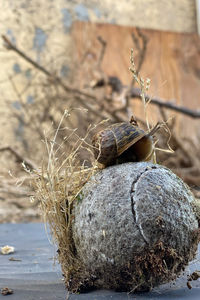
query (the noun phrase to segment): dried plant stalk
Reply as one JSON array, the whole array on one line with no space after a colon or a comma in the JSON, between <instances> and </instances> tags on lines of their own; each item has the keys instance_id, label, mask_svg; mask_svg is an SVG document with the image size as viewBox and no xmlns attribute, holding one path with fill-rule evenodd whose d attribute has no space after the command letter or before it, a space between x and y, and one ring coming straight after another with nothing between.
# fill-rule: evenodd
<instances>
[{"instance_id":1,"label":"dried plant stalk","mask_svg":"<svg viewBox=\"0 0 200 300\"><path fill-rule=\"evenodd\" d=\"M48 155L48 162L42 166L41 172L36 174L34 179L36 190L36 198L39 199L43 217L45 222L50 226L51 234L54 242L58 248L58 258L67 282L69 282L72 269L73 269L73 273L81 270L80 261L76 256L76 252L73 243L71 228L71 222L73 218L73 202L81 200L81 191L84 185L94 173L96 171L97 167L93 158L92 147L87 141L87 138L91 131L95 129L97 125L91 126L90 125L84 138L80 138L76 133L76 130L72 130L70 134L65 139L62 144L56 144L57 137L61 128L64 118L69 117L70 113L66 110L52 140L45 139L46 150ZM87 151L90 158L90 167L87 167L87 162L80 163L80 153L83 149ZM62 150L65 142L70 143L70 138L76 138L76 142L73 144L69 153L63 153Z\"/></svg>"}]
</instances>

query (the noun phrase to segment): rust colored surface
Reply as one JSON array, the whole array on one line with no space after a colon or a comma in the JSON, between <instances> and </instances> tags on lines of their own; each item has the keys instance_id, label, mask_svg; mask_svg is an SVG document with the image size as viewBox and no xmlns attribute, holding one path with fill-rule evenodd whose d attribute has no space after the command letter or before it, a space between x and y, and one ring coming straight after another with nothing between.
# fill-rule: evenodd
<instances>
[{"instance_id":1,"label":"rust colored surface","mask_svg":"<svg viewBox=\"0 0 200 300\"><path fill-rule=\"evenodd\" d=\"M147 49L141 71L142 77L151 79L151 87L149 93L153 97L158 97L167 101L173 101L178 105L185 106L192 109L200 110L200 40L197 34L176 33L151 30L141 30L148 40L147 45ZM100 24L76 22L73 27L72 36L74 47L76 64L80 66L79 70L80 82L82 86L97 77L97 73L104 73L109 76L117 76L126 86L131 82L132 76L129 70L130 62L130 51L132 47L135 51L136 64L138 62L139 52L133 41L132 34L137 37L137 31L133 27L104 24ZM184 132L184 135L191 135L191 130L198 131L198 122L170 111L168 117L176 115L178 122L177 130ZM97 65L101 50L101 45L96 37L100 36L106 43L106 48L100 68L98 70ZM140 101L132 100L132 108L136 116L142 114L143 109ZM151 113L149 119L155 122L159 113L157 107L153 106L150 108Z\"/></svg>"}]
</instances>

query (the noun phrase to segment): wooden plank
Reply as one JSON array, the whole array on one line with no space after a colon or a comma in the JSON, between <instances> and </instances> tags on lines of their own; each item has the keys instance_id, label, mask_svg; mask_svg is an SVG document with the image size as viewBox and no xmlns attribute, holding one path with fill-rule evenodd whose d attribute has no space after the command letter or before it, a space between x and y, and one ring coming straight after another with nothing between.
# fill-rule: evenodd
<instances>
[{"instance_id":1,"label":"wooden plank","mask_svg":"<svg viewBox=\"0 0 200 300\"><path fill-rule=\"evenodd\" d=\"M147 30L142 30L142 33L146 36L148 40L146 56L142 66L141 73L144 78L148 77L152 80L150 95L168 100L174 99L176 104L185 106L191 109L200 109L200 41L197 34L185 34ZM106 41L107 45L101 67L105 74L118 77L125 84L129 84L132 78L129 70L130 62L130 48L135 49L136 59L136 66L138 59L138 53L132 39L132 34L137 35L136 29L132 27L119 26L104 24L97 24L77 22L73 25L72 37L75 47L75 52L76 62L79 66L79 74L82 87L96 76L96 68L97 62L100 52L101 46L97 39L99 35ZM198 130L198 122L170 111L170 115L177 115L179 122L179 130L184 128L184 134L191 135L191 129ZM154 122L158 114L158 109L152 106L151 113ZM134 104L134 110L142 112L138 103L136 109Z\"/></svg>"}]
</instances>

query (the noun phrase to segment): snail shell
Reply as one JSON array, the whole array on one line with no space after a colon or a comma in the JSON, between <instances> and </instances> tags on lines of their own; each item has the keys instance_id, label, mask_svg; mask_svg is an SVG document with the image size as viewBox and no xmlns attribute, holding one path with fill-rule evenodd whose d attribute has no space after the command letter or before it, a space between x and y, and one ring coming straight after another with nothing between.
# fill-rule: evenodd
<instances>
[{"instance_id":1,"label":"snail shell","mask_svg":"<svg viewBox=\"0 0 200 300\"><path fill-rule=\"evenodd\" d=\"M151 159L153 151L153 140L151 135L155 132L155 128L149 133L147 133L134 124L127 122L123 122L121 123L117 123L110 126L96 134L93 138L94 154L95 157L98 162L106 166L112 165L118 163L131 162L135 162L147 160Z\"/></svg>"}]
</instances>

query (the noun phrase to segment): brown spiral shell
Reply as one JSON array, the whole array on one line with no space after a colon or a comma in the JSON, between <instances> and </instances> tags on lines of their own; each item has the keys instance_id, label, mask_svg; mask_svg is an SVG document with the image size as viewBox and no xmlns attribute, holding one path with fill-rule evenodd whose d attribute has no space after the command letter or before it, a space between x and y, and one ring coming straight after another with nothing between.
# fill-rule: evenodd
<instances>
[{"instance_id":1,"label":"brown spiral shell","mask_svg":"<svg viewBox=\"0 0 200 300\"><path fill-rule=\"evenodd\" d=\"M123 122L114 124L101 131L94 136L92 141L94 148L94 155L97 161L103 165L108 166L113 164L126 162L131 161L139 161L146 160L149 158L151 158L153 141L150 133L147 133L134 124L127 122Z\"/></svg>"}]
</instances>

